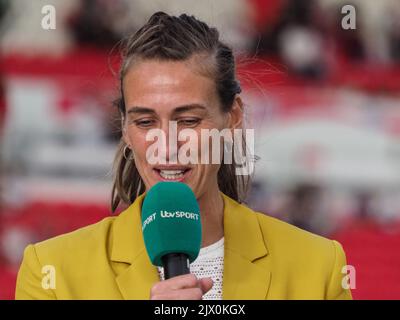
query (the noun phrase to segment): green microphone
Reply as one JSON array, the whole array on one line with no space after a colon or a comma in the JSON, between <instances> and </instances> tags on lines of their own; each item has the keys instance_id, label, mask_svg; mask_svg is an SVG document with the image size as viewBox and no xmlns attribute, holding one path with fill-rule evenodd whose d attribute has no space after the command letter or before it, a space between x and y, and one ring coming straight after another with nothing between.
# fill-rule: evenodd
<instances>
[{"instance_id":1,"label":"green microphone","mask_svg":"<svg viewBox=\"0 0 400 320\"><path fill-rule=\"evenodd\" d=\"M200 250L202 229L201 225L200 212L196 197L190 187L183 183L179 182L159 182L149 189L145 196L142 206L141 214L143 236L146 249L150 259L153 265L164 267L165 280L179 275L190 273L189 263L192 263L197 257Z\"/></svg>"}]
</instances>

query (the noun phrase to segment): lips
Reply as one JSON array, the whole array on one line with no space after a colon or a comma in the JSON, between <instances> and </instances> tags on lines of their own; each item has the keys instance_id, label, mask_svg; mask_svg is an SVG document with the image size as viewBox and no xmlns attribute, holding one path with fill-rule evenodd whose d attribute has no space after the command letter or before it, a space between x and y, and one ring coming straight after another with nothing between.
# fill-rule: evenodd
<instances>
[{"instance_id":1,"label":"lips","mask_svg":"<svg viewBox=\"0 0 400 320\"><path fill-rule=\"evenodd\" d=\"M155 168L153 169L157 174L159 178L163 181L182 181L187 177L191 170L191 168L183 167L161 167L159 168Z\"/></svg>"}]
</instances>

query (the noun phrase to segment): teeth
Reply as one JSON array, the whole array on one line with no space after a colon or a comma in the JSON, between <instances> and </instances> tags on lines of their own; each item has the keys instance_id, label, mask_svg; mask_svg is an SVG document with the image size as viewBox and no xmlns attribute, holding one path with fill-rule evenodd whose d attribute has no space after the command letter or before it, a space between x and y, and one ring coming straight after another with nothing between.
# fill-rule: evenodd
<instances>
[{"instance_id":1,"label":"teeth","mask_svg":"<svg viewBox=\"0 0 400 320\"><path fill-rule=\"evenodd\" d=\"M159 170L163 173L167 175L171 175L183 173L184 170Z\"/></svg>"},{"instance_id":2,"label":"teeth","mask_svg":"<svg viewBox=\"0 0 400 320\"><path fill-rule=\"evenodd\" d=\"M160 170L160 175L165 179L173 180L178 179L182 177L183 177L184 170Z\"/></svg>"}]
</instances>

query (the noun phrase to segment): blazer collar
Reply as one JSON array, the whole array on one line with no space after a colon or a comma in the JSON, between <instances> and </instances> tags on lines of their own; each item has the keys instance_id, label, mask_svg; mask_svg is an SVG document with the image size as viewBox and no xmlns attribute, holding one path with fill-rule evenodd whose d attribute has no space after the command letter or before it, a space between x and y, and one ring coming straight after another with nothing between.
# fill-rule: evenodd
<instances>
[{"instance_id":1,"label":"blazer collar","mask_svg":"<svg viewBox=\"0 0 400 320\"><path fill-rule=\"evenodd\" d=\"M262 258L267 257L268 251L264 241L256 213L225 195L221 193L224 201L224 225L225 249L223 280L223 299L265 299L268 290L270 279L270 273ZM126 268L116 276L116 281L124 299L149 299L151 286L159 280L157 268L152 265L146 251L141 228L141 209L144 193L137 198L133 204L115 219L112 230L111 258L113 262L127 264Z\"/></svg>"}]
</instances>

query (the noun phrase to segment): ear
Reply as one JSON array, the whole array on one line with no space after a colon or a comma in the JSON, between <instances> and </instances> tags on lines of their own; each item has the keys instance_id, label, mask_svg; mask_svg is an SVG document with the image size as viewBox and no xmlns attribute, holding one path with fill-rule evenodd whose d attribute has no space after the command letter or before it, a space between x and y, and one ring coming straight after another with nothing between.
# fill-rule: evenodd
<instances>
[{"instance_id":1,"label":"ear","mask_svg":"<svg viewBox=\"0 0 400 320\"><path fill-rule=\"evenodd\" d=\"M233 105L231 110L229 112L228 128L235 129L242 128L243 122L243 102L240 96L236 95L234 99Z\"/></svg>"}]
</instances>

